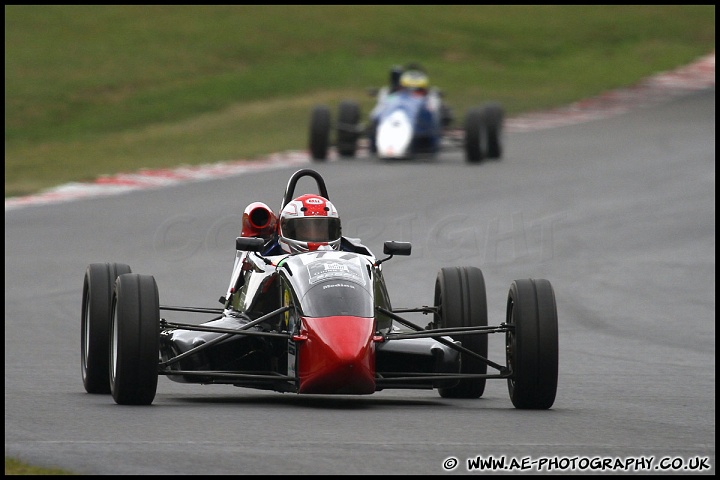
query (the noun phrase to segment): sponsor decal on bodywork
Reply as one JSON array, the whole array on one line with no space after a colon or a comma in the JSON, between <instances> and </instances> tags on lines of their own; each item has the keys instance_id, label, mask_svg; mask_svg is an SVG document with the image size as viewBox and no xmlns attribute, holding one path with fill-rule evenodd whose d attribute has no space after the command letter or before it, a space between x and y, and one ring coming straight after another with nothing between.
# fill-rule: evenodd
<instances>
[{"instance_id":1,"label":"sponsor decal on bodywork","mask_svg":"<svg viewBox=\"0 0 720 480\"><path fill-rule=\"evenodd\" d=\"M322 281L330 279L347 279L365 286L365 281L362 275L362 272L359 265L347 262L340 262L332 260L319 259L307 265L307 268L310 284L315 284Z\"/></svg>"}]
</instances>

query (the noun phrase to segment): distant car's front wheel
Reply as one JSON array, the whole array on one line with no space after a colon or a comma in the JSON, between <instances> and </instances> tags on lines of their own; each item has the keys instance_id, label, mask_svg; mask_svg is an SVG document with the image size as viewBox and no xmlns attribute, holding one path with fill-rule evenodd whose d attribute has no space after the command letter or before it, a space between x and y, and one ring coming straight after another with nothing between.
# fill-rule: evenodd
<instances>
[{"instance_id":1,"label":"distant car's front wheel","mask_svg":"<svg viewBox=\"0 0 720 480\"><path fill-rule=\"evenodd\" d=\"M328 155L331 124L330 111L328 107L324 105L318 105L312 109L310 123L309 148L312 159L316 161L322 161L326 160Z\"/></svg>"},{"instance_id":2,"label":"distant car's front wheel","mask_svg":"<svg viewBox=\"0 0 720 480\"><path fill-rule=\"evenodd\" d=\"M481 269L474 267L450 267L441 269L437 277L435 287L435 304L439 309L435 317L435 327L440 328L473 327L488 325L486 293L484 278ZM486 382L485 378L461 379L458 384L452 387L437 389L443 398L478 398L483 395ZM462 346L487 359L488 349L488 343L487 334L477 334L459 335L453 339L461 342ZM461 352L461 374L487 374L487 364L483 361Z\"/></svg>"},{"instance_id":3,"label":"distant car's front wheel","mask_svg":"<svg viewBox=\"0 0 720 480\"><path fill-rule=\"evenodd\" d=\"M112 297L116 278L121 274L132 273L128 265L120 263L95 263L89 265L86 270L84 279L81 324L81 371L84 387L87 393L100 394L110 394L109 372L110 330Z\"/></svg>"},{"instance_id":4,"label":"distant car's front wheel","mask_svg":"<svg viewBox=\"0 0 720 480\"><path fill-rule=\"evenodd\" d=\"M160 319L158 290L154 277L149 275L127 274L118 277L113 298L112 309L110 359L110 382L112 395L116 403L130 405L150 405L155 397L158 379Z\"/></svg>"},{"instance_id":5,"label":"distant car's front wheel","mask_svg":"<svg viewBox=\"0 0 720 480\"><path fill-rule=\"evenodd\" d=\"M508 379L509 394L514 406L520 409L548 409L553 405L556 395L558 371L558 323L554 291L549 281L542 279L523 279L513 281L508 296L506 322L511 328L506 334L506 351L507 363L513 375Z\"/></svg>"}]
</instances>

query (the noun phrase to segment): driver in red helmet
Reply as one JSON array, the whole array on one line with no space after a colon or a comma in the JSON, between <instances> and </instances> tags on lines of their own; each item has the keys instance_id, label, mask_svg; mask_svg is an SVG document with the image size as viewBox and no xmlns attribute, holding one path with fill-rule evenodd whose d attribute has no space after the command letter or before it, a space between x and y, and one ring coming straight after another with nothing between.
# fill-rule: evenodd
<instances>
[{"instance_id":1,"label":"driver in red helmet","mask_svg":"<svg viewBox=\"0 0 720 480\"><path fill-rule=\"evenodd\" d=\"M262 253L266 256L289 254L320 250L338 250L354 252L371 256L371 252L356 239L351 239L342 236L341 221L336 208L327 198L316 194L303 194L290 202L281 210L277 225L277 231L272 240L266 246Z\"/></svg>"},{"instance_id":2,"label":"driver in red helmet","mask_svg":"<svg viewBox=\"0 0 720 480\"><path fill-rule=\"evenodd\" d=\"M320 195L310 194L305 194L288 203L283 209L280 215L278 234L278 242L281 248L287 253L314 251L320 249L328 249L339 250L341 242L341 222L336 209L330 201Z\"/></svg>"}]
</instances>

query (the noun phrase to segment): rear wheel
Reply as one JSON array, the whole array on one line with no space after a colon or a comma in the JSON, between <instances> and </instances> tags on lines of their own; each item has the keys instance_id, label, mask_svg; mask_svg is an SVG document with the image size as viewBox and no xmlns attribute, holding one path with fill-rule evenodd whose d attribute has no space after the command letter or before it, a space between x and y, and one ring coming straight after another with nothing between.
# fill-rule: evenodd
<instances>
[{"instance_id":1,"label":"rear wheel","mask_svg":"<svg viewBox=\"0 0 720 480\"><path fill-rule=\"evenodd\" d=\"M466 115L464 127L465 133L465 153L467 162L472 163L480 163L487 155L487 143L488 145L485 111L481 108L477 107L469 110Z\"/></svg>"},{"instance_id":2,"label":"rear wheel","mask_svg":"<svg viewBox=\"0 0 720 480\"><path fill-rule=\"evenodd\" d=\"M435 317L435 324L439 328L471 327L488 326L486 292L484 278L480 269L475 267L450 267L441 269L437 277L435 287L435 305L439 306L439 310ZM478 398L483 395L486 382L485 378L477 379L462 379L456 386L437 389L443 398ZM487 359L488 346L487 334L481 334L459 335L453 339L461 342L462 346ZM485 374L487 370L487 363L466 354L461 353L461 374Z\"/></svg>"},{"instance_id":3,"label":"rear wheel","mask_svg":"<svg viewBox=\"0 0 720 480\"><path fill-rule=\"evenodd\" d=\"M354 157L357 149L358 133L358 127L360 120L360 108L357 102L346 100L340 103L338 114L337 137L337 144L338 154L343 157Z\"/></svg>"},{"instance_id":4,"label":"rear wheel","mask_svg":"<svg viewBox=\"0 0 720 480\"><path fill-rule=\"evenodd\" d=\"M87 393L100 394L110 394L109 372L110 330L112 297L116 278L120 275L132 272L128 265L120 263L95 263L88 266L85 273L83 288L83 297L81 323L81 372L84 386Z\"/></svg>"},{"instance_id":5,"label":"rear wheel","mask_svg":"<svg viewBox=\"0 0 720 480\"><path fill-rule=\"evenodd\" d=\"M558 324L554 291L549 281L542 279L523 279L513 281L508 295L506 323L512 327L506 334L506 349L507 363L513 375L508 379L509 394L514 406L520 409L549 409L554 403L557 388L558 366Z\"/></svg>"},{"instance_id":6,"label":"rear wheel","mask_svg":"<svg viewBox=\"0 0 720 480\"><path fill-rule=\"evenodd\" d=\"M110 360L110 378L111 392L116 403L130 405L150 405L155 397L158 379L160 318L158 290L154 277L149 275L127 274L118 277L112 304Z\"/></svg>"},{"instance_id":7,"label":"rear wheel","mask_svg":"<svg viewBox=\"0 0 720 480\"><path fill-rule=\"evenodd\" d=\"M329 147L330 125L330 111L328 107L324 105L318 105L312 110L310 124L309 147L312 159L318 161L326 160Z\"/></svg>"},{"instance_id":8,"label":"rear wheel","mask_svg":"<svg viewBox=\"0 0 720 480\"><path fill-rule=\"evenodd\" d=\"M495 159L502 157L503 148L502 141L502 133L504 118L504 111L502 107L499 103L493 102L494 103L489 103L484 107L487 126L487 157Z\"/></svg>"}]
</instances>

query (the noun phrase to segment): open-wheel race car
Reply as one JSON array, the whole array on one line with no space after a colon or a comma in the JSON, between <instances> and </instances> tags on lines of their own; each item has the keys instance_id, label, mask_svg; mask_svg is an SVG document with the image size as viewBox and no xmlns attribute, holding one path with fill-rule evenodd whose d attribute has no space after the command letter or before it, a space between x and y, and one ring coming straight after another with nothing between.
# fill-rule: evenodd
<instances>
[{"instance_id":1,"label":"open-wheel race car","mask_svg":"<svg viewBox=\"0 0 720 480\"><path fill-rule=\"evenodd\" d=\"M312 160L323 161L327 159L330 147L334 145L339 156L349 158L356 157L359 139L366 139L371 154L381 159L405 159L423 156L432 156L442 151L462 149L468 162L477 163L485 159L497 159L502 157L502 141L504 110L498 102L490 102L468 109L465 115L462 129L454 129L452 110L444 101L442 93L438 88L429 86L427 76L417 64L404 67L393 67L390 72L390 85L369 91L377 100L367 122L361 122L361 109L359 103L353 100L340 101L334 123L329 105L316 105L312 110L310 120L309 149Z\"/></svg>"},{"instance_id":2,"label":"open-wheel race car","mask_svg":"<svg viewBox=\"0 0 720 480\"><path fill-rule=\"evenodd\" d=\"M152 275L133 273L126 263L93 263L87 267L83 283L81 376L87 393L110 393L117 404L148 405L154 401L160 374L180 383L218 384L300 394L364 395L387 389L436 389L443 398L478 398L483 395L487 379L506 379L512 404L520 409L549 409L556 397L558 366L558 323L554 291L549 281L542 279L522 279L512 282L507 299L506 316L500 324L489 326L484 278L480 268L470 266L442 268L437 274L432 306L393 308L383 274L383 264L394 257L411 254L410 243L393 241L384 242L384 258L377 258L357 240L341 236L338 214L329 199L324 180L314 169L300 169L290 177L278 216L263 202L250 203L244 212L230 282L219 309L160 305L157 283ZM505 362L497 363L488 358L488 334L503 333L505 340ZM161 311L209 316L198 324L177 323L161 316ZM303 176L315 179L319 193L293 197L296 184ZM403 316L410 313L430 315L432 320L423 329Z\"/></svg>"}]
</instances>

